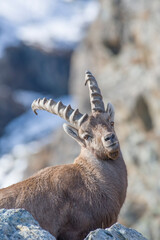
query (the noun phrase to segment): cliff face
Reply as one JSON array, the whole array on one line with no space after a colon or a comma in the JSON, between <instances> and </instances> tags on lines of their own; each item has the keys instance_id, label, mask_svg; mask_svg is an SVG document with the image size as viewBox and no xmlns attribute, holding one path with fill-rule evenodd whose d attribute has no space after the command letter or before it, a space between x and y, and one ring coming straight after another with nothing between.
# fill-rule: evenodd
<instances>
[{"instance_id":1,"label":"cliff face","mask_svg":"<svg viewBox=\"0 0 160 240\"><path fill-rule=\"evenodd\" d=\"M129 182L127 199L120 217L121 221L127 226L131 226L141 232L150 239L158 239L160 235L160 185L159 178L160 156L160 127L159 123L160 117L160 70L159 66L160 52L160 35L158 29L160 25L159 13L160 5L160 1L131 1L123 0L105 1L101 1L101 8L99 16L92 26L87 37L82 43L72 57L72 64L70 84L71 90L80 107L81 111L87 111L90 109L88 97L88 90L83 85L83 78L85 70L89 69L96 77L104 97L104 103L110 101L114 104L116 112L116 130L120 140L122 150L128 169Z\"/></svg>"}]
</instances>

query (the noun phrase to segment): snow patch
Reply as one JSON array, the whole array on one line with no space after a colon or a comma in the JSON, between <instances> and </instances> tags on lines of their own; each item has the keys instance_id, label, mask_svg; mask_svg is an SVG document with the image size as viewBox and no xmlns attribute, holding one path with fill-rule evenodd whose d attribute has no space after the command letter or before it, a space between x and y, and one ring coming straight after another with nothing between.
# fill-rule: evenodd
<instances>
[{"instance_id":1,"label":"snow patch","mask_svg":"<svg viewBox=\"0 0 160 240\"><path fill-rule=\"evenodd\" d=\"M9 123L5 129L5 133L3 137L0 138L0 155L2 155L12 150L16 145L29 143L29 142L41 139L46 136L49 135L65 121L58 116L44 111L38 111L38 116L35 115L31 109L30 105L29 110L20 116ZM41 98L43 98L44 97L40 94L34 94L34 92L21 91L20 90L18 95L16 95L18 102L18 99L23 99L22 103L26 106L27 106L31 104L33 100L37 98L37 96ZM66 105L67 105L72 102L71 97L67 96L63 96L65 97L61 97L61 101ZM59 98L54 101L59 101ZM49 96L48 99L50 98Z\"/></svg>"},{"instance_id":2,"label":"snow patch","mask_svg":"<svg viewBox=\"0 0 160 240\"><path fill-rule=\"evenodd\" d=\"M72 48L83 38L86 31L86 27L95 19L99 11L99 4L97 0L78 0L74 1L54 0L33 0L35 1L29 0L25 1L21 0L0 0L0 29L1 33L0 40L0 55L2 55L4 48L8 45L15 44L20 41L23 41L31 45L36 44L40 46L46 50L57 47L58 48L68 47Z\"/></svg>"},{"instance_id":3,"label":"snow patch","mask_svg":"<svg viewBox=\"0 0 160 240\"><path fill-rule=\"evenodd\" d=\"M0 140L0 183L0 187L6 187L12 184L22 180L24 173L28 166L28 159L31 154L37 153L40 149L51 141L50 139L53 132L55 130L65 121L59 117L49 113L45 111L38 111L38 116L36 116L30 108L27 112L23 114L19 117L15 119L6 127L4 136ZM43 98L43 96L37 93L24 91L17 91L15 97L18 101L23 99L23 104L27 107L29 107L33 100L38 97ZM72 102L71 97L65 96L61 97L61 101L66 105ZM59 102L59 99L55 100Z\"/></svg>"}]
</instances>

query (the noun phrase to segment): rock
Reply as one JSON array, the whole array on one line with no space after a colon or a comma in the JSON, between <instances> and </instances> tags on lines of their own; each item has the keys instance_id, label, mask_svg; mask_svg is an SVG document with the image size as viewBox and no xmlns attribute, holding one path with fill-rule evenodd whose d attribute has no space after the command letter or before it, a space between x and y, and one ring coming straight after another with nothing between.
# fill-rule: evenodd
<instances>
[{"instance_id":1,"label":"rock","mask_svg":"<svg viewBox=\"0 0 160 240\"><path fill-rule=\"evenodd\" d=\"M41 240L56 240L54 236L53 236L48 232L40 227L38 223L32 216L30 213L23 209L0 209L0 239L7 240L30 240L34 239ZM96 230L89 233L88 236L83 240L115 240L113 239L120 240L148 240L140 234L140 233L133 229L127 228L122 225L118 223L116 223L109 228L103 229L96 229Z\"/></svg>"},{"instance_id":2,"label":"rock","mask_svg":"<svg viewBox=\"0 0 160 240\"><path fill-rule=\"evenodd\" d=\"M4 209L0 209L0 239L7 240L33 240L37 239L38 240L56 240L50 233L44 230L39 226L38 222L34 219L30 213L23 209L7 209L9 210Z\"/></svg>"},{"instance_id":3,"label":"rock","mask_svg":"<svg viewBox=\"0 0 160 240\"><path fill-rule=\"evenodd\" d=\"M89 233L89 235L84 239L87 240L147 240L143 235L135 230L130 228L126 228L126 227L118 223L117 223L113 225L109 228L104 229L106 230L100 229L98 229Z\"/></svg>"}]
</instances>

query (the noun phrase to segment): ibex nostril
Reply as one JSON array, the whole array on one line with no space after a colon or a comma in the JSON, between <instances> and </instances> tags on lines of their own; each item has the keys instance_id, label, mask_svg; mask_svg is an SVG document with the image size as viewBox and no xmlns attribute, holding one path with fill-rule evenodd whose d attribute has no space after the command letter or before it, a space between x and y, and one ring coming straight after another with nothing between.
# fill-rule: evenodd
<instances>
[{"instance_id":1,"label":"ibex nostril","mask_svg":"<svg viewBox=\"0 0 160 240\"><path fill-rule=\"evenodd\" d=\"M115 134L112 134L111 136L111 140L114 140L115 138Z\"/></svg>"}]
</instances>

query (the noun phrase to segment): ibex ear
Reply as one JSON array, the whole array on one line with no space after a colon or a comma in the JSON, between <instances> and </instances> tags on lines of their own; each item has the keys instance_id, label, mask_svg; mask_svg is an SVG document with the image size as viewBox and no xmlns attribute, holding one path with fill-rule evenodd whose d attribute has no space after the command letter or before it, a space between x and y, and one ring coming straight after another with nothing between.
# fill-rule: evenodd
<instances>
[{"instance_id":1,"label":"ibex ear","mask_svg":"<svg viewBox=\"0 0 160 240\"><path fill-rule=\"evenodd\" d=\"M114 122L114 119L115 113L113 105L110 103L107 104L106 114L107 112L111 122Z\"/></svg>"},{"instance_id":2,"label":"ibex ear","mask_svg":"<svg viewBox=\"0 0 160 240\"><path fill-rule=\"evenodd\" d=\"M78 130L75 128L65 123L63 125L64 130L67 134L73 138L82 146L83 145L84 147L85 143L84 140L79 137Z\"/></svg>"}]
</instances>

